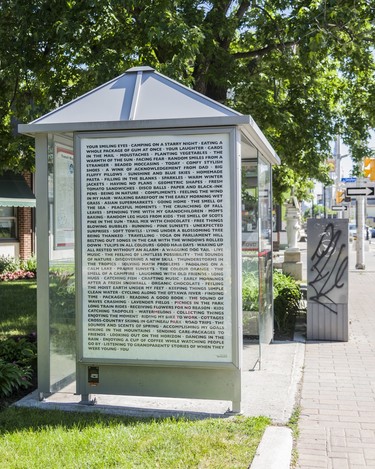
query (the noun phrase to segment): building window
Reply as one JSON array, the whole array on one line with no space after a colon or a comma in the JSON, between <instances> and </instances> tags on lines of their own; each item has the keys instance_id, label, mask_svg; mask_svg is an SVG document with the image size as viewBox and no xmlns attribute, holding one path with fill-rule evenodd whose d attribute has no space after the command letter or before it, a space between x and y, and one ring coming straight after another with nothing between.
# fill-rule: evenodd
<instances>
[{"instance_id":1,"label":"building window","mask_svg":"<svg viewBox=\"0 0 375 469\"><path fill-rule=\"evenodd\" d=\"M17 239L17 212L16 214L17 209L13 207L0 207L0 241L2 240Z\"/></svg>"}]
</instances>

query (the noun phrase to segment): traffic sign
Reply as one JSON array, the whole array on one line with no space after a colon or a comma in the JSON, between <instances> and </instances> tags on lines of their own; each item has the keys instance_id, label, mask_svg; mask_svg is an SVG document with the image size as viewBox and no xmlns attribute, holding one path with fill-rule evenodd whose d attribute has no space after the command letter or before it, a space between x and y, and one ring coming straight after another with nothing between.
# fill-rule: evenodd
<instances>
[{"instance_id":1,"label":"traffic sign","mask_svg":"<svg viewBox=\"0 0 375 469\"><path fill-rule=\"evenodd\" d=\"M350 177L346 178L341 178L341 182L347 183L351 183L356 182L357 178L355 177Z\"/></svg>"},{"instance_id":2,"label":"traffic sign","mask_svg":"<svg viewBox=\"0 0 375 469\"><path fill-rule=\"evenodd\" d=\"M346 188L346 192L347 196L351 197L362 196L374 196L375 191L375 187L374 186L370 187L350 187Z\"/></svg>"},{"instance_id":3,"label":"traffic sign","mask_svg":"<svg viewBox=\"0 0 375 469\"><path fill-rule=\"evenodd\" d=\"M347 210L347 206L335 205L336 206L332 206L331 209L331 210L336 211L343 211Z\"/></svg>"}]
</instances>

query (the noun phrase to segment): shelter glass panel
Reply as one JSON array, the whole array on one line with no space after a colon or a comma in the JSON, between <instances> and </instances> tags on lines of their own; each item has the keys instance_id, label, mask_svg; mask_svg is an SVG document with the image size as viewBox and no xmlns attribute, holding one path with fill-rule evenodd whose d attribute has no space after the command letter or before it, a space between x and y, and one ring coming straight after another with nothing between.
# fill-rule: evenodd
<instances>
[{"instance_id":1,"label":"shelter glass panel","mask_svg":"<svg viewBox=\"0 0 375 469\"><path fill-rule=\"evenodd\" d=\"M49 210L49 314L50 337L50 383L51 391L57 391L74 379L75 375L76 348L75 311L75 271L74 248L74 165L72 137L53 136L48 139L48 188Z\"/></svg>"},{"instance_id":2,"label":"shelter glass panel","mask_svg":"<svg viewBox=\"0 0 375 469\"><path fill-rule=\"evenodd\" d=\"M271 165L260 156L258 159L258 179L259 201L259 296L259 314L260 343L268 343L272 340L273 334L273 320L272 297L272 204L271 181Z\"/></svg>"},{"instance_id":3,"label":"shelter glass panel","mask_svg":"<svg viewBox=\"0 0 375 469\"><path fill-rule=\"evenodd\" d=\"M259 280L258 255L258 246L259 242L258 235L258 167L257 159L242 160L241 188L242 210L242 295L243 317L244 353L244 359L248 361L244 366L250 369L254 368L259 359L260 350L259 349ZM257 155L256 149L252 148L253 155ZM249 154L249 146L247 149Z\"/></svg>"}]
</instances>

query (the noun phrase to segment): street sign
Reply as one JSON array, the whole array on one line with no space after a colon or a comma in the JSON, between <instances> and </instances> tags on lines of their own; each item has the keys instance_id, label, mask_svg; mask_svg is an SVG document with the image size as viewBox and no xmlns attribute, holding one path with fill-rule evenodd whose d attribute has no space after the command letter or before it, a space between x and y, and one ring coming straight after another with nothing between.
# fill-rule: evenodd
<instances>
[{"instance_id":1,"label":"street sign","mask_svg":"<svg viewBox=\"0 0 375 469\"><path fill-rule=\"evenodd\" d=\"M336 206L332 206L331 209L331 210L336 211L343 211L347 210L347 206L335 205Z\"/></svg>"},{"instance_id":2,"label":"street sign","mask_svg":"<svg viewBox=\"0 0 375 469\"><path fill-rule=\"evenodd\" d=\"M357 178L355 177L350 177L346 178L341 178L341 182L348 183L352 183L356 182Z\"/></svg>"},{"instance_id":3,"label":"street sign","mask_svg":"<svg viewBox=\"0 0 375 469\"><path fill-rule=\"evenodd\" d=\"M350 197L363 196L374 196L375 191L375 187L373 186L371 187L350 187L346 188L346 195Z\"/></svg>"}]
</instances>

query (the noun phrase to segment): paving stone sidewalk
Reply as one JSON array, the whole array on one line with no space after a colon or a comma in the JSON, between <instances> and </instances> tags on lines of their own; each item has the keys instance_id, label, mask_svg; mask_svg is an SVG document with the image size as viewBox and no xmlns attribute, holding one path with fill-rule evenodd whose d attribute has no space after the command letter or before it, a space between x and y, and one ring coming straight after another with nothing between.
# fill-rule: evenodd
<instances>
[{"instance_id":1,"label":"paving stone sidewalk","mask_svg":"<svg viewBox=\"0 0 375 469\"><path fill-rule=\"evenodd\" d=\"M355 251L350 252L349 287L349 342L326 342L310 341L306 343L304 372L301 395L301 413L299 425L300 433L297 443L298 458L297 469L314 469L318 468L333 469L375 469L375 252L373 244L366 254L366 270L360 271L354 269Z\"/></svg>"}]
</instances>

